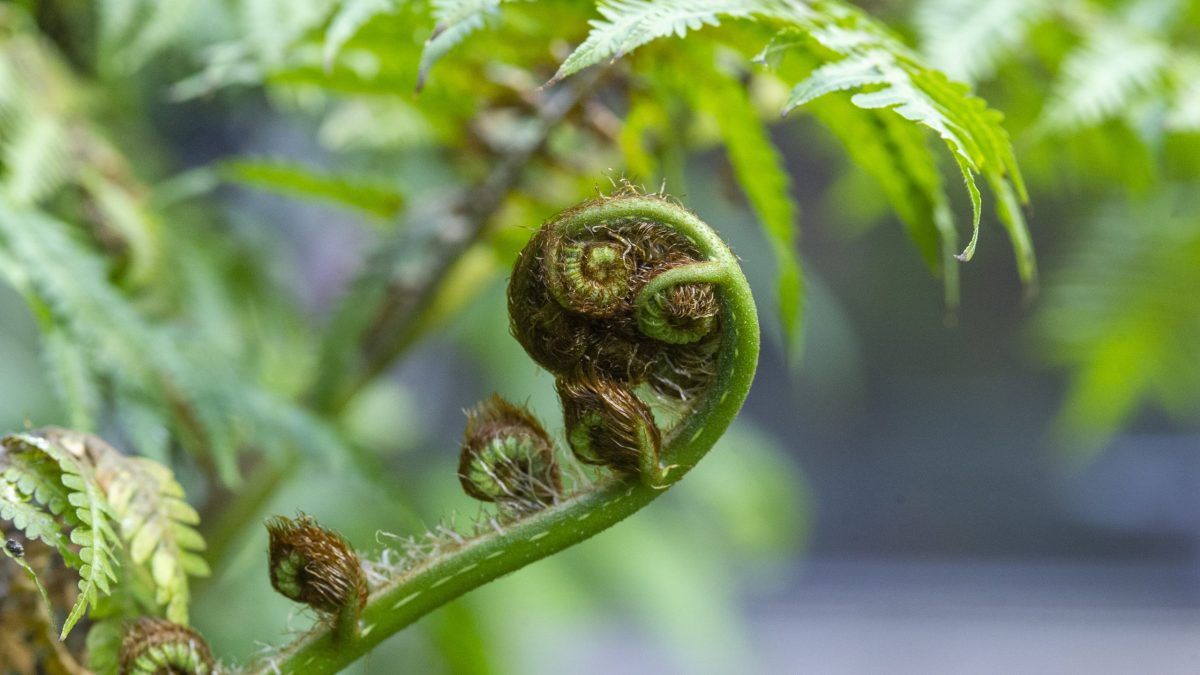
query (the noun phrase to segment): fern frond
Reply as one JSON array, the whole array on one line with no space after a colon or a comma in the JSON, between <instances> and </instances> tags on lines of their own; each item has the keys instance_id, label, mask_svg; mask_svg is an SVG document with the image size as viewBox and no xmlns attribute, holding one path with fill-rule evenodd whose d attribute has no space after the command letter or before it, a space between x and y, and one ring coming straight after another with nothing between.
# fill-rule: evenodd
<instances>
[{"instance_id":1,"label":"fern frond","mask_svg":"<svg viewBox=\"0 0 1200 675\"><path fill-rule=\"evenodd\" d=\"M1193 187L1182 185L1163 190L1150 199L1107 205L1093 222L1060 271L1048 283L1039 318L1039 333L1050 357L1073 372L1069 394L1059 417L1059 429L1084 452L1097 450L1117 429L1145 404L1156 402L1179 420L1197 421L1195 403L1200 396L1200 308L1195 301L1195 289L1200 288L1200 208Z\"/></svg>"},{"instance_id":2,"label":"fern frond","mask_svg":"<svg viewBox=\"0 0 1200 675\"><path fill-rule=\"evenodd\" d=\"M949 80L942 73L925 68L899 40L862 13L841 5L825 4L826 11L804 32L794 34L790 44L809 50L825 62L794 88L784 112L833 92L858 90L850 99L854 105L867 110L889 110L936 133L951 152L961 172L972 203L972 238L958 258L965 260L972 258L979 233L982 203L974 175L981 174L990 182L1007 182L1023 204L1028 199L1007 133L1001 125L1002 115L971 94L966 86ZM1022 279L1031 283L1036 272L1023 220L1017 211L1006 216Z\"/></svg>"},{"instance_id":3,"label":"fern frond","mask_svg":"<svg viewBox=\"0 0 1200 675\"><path fill-rule=\"evenodd\" d=\"M95 617L97 604L118 592L136 596L140 578L128 568L118 577L119 555L127 552L129 561L148 581L155 602L176 622L186 622L189 597L187 577L208 574L208 568L199 554L205 544L195 528L200 516L183 500L183 492L168 468L151 460L126 456L93 436L61 429L46 429L36 432L10 435L0 440L0 476L0 517L10 520L30 537L36 537L57 548L67 564L80 570L80 594L63 627L63 638L90 607ZM135 616L145 611L134 604L123 612ZM117 604L130 605L127 598Z\"/></svg>"},{"instance_id":4,"label":"fern frond","mask_svg":"<svg viewBox=\"0 0 1200 675\"><path fill-rule=\"evenodd\" d=\"M404 198L397 190L379 181L370 181L341 175L321 173L301 165L274 160L258 160L245 159L225 162L221 166L221 172L227 179L266 190L303 198L327 201L361 210L383 218L392 218L403 208Z\"/></svg>"},{"instance_id":5,"label":"fern frond","mask_svg":"<svg viewBox=\"0 0 1200 675\"><path fill-rule=\"evenodd\" d=\"M1040 123L1043 128L1053 132L1071 131L1094 125L1128 111L1140 95L1161 86L1170 62L1171 49L1154 36L1114 22L1103 26L1088 36L1087 43L1067 56Z\"/></svg>"},{"instance_id":6,"label":"fern frond","mask_svg":"<svg viewBox=\"0 0 1200 675\"><path fill-rule=\"evenodd\" d=\"M377 16L391 12L396 9L399 0L346 0L337 11L326 32L324 40L323 57L326 69L330 68L344 46L361 28Z\"/></svg>"},{"instance_id":7,"label":"fern frond","mask_svg":"<svg viewBox=\"0 0 1200 675\"><path fill-rule=\"evenodd\" d=\"M59 480L66 489L66 499L69 506L60 514L72 528L69 536L71 543L79 546L79 595L62 626L61 639L65 637L88 609L96 603L101 594L109 595L117 578L116 570L119 564L116 554L121 548L111 522L111 513L106 499L89 465L84 459L83 447L65 448L43 437L32 434L17 434L3 438L3 446L7 453L13 456L28 453L40 454L55 461L60 472Z\"/></svg>"},{"instance_id":8,"label":"fern frond","mask_svg":"<svg viewBox=\"0 0 1200 675\"><path fill-rule=\"evenodd\" d=\"M673 35L680 37L706 26L717 26L721 17L747 19L765 15L800 20L808 17L810 13L803 2L784 0L606 0L597 6L603 19L591 21L592 29L585 41L568 56L549 83L552 84L585 68L605 61L618 59L636 48L656 39Z\"/></svg>"},{"instance_id":9,"label":"fern frond","mask_svg":"<svg viewBox=\"0 0 1200 675\"><path fill-rule=\"evenodd\" d=\"M738 183L761 224L773 251L777 269L777 304L787 349L794 349L796 332L803 330L803 276L796 248L798 220L797 208L790 194L791 182L781 156L770 140L769 133L745 89L736 80L714 67L712 50L705 50L689 64L689 75L694 79L686 89L695 107L713 117L725 146Z\"/></svg>"},{"instance_id":10,"label":"fern frond","mask_svg":"<svg viewBox=\"0 0 1200 675\"><path fill-rule=\"evenodd\" d=\"M956 80L971 83L990 77L1001 62L1026 41L1030 27L1047 18L1053 8L1051 0L923 0L916 8L915 22L921 36L922 50L928 63Z\"/></svg>"},{"instance_id":11,"label":"fern frond","mask_svg":"<svg viewBox=\"0 0 1200 675\"><path fill-rule=\"evenodd\" d=\"M432 35L427 41L423 50L418 68L417 91L423 90L430 69L436 62L473 32L483 27L490 16L496 15L502 3L513 0L433 0L434 16L437 22Z\"/></svg>"},{"instance_id":12,"label":"fern frond","mask_svg":"<svg viewBox=\"0 0 1200 675\"><path fill-rule=\"evenodd\" d=\"M133 401L139 409L131 412L153 436L161 438L152 418L169 421L175 436L193 453L212 458L226 482L237 481L237 453L252 415L247 401L271 396L246 379L228 359L201 345L180 340L170 331L147 322L108 280L101 260L67 235L69 226L36 211L13 208L0 197L0 251L11 252L1 270L45 305L55 325L60 327L98 373L114 383L119 402ZM277 434L288 442L297 441L295 421L281 414L253 421L263 438ZM335 435L329 432L317 446L334 458L340 455ZM181 347L190 345L194 352L182 353ZM276 402L277 409L295 404Z\"/></svg>"},{"instance_id":13,"label":"fern frond","mask_svg":"<svg viewBox=\"0 0 1200 675\"><path fill-rule=\"evenodd\" d=\"M151 460L121 455L116 449L89 438L88 443L95 462L97 478L105 487L109 503L119 525L122 538L127 543L130 560L135 564L147 568L155 586L155 601L166 608L166 618L178 623L187 624L189 597L188 576L206 576L209 569L199 554L205 547L202 537L193 527L199 523L199 515L184 499L183 491L168 468Z\"/></svg>"}]
</instances>

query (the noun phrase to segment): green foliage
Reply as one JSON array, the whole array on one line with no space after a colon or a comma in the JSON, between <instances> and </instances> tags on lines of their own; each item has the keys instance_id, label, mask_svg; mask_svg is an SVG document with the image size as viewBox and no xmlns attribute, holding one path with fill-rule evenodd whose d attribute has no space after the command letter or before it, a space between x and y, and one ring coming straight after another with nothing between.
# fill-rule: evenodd
<instances>
[{"instance_id":1,"label":"green foliage","mask_svg":"<svg viewBox=\"0 0 1200 675\"><path fill-rule=\"evenodd\" d=\"M945 278L949 304L955 304L959 242L932 131L949 150L971 203L973 232L963 258L973 253L983 211L979 177L987 182L1016 249L1021 278L1033 280L1033 259L1023 219L1025 190L998 113L929 66L884 25L846 3L790 0L637 0L506 2L502 0L101 0L92 9L53 3L67 20L50 41L17 7L0 9L0 272L23 297L42 335L44 374L61 401L61 420L80 430L112 429L143 457L129 457L91 444L71 475L47 452L10 453L13 481L0 484L0 515L50 545L91 580L72 621L90 608L89 666L102 673L115 669L123 620L149 612L185 622L192 602L189 577L206 573L196 519L168 463L217 516L213 565L226 565L260 510L296 471L342 465L379 490L405 519L424 510L408 476L399 488L386 459L343 441L343 427L360 418L388 430L393 414L356 414L359 395L390 391L386 374L410 347L453 315L508 267L534 225L594 192L605 172L682 194L695 153L717 142L724 148L734 185L758 223L770 255L747 265L776 265L777 314L790 344L801 325L804 290L799 261L797 194L809 187L789 174L777 114L803 104L876 182L930 268ZM248 109L255 123L313 135L327 153L320 170L285 162L227 157L163 182L175 160L158 149L178 140L175 112L199 109L217 117ZM367 249L358 270L311 270L288 238L211 189L219 178L293 197L350 206L354 213L323 236L344 228ZM414 561L442 555L465 572L445 585L422 568L369 568L396 584L369 610L376 640L429 609L416 603L392 613L403 585L457 593L507 565L524 564L485 517L468 533L497 546L500 563L457 555L464 537L450 525L415 546ZM986 77L1039 28L1046 10L1032 0L986 10L932 58L964 52L963 77ZM662 561L639 581L679 599L721 577L710 570L675 575L691 521L681 518L677 545L654 540L651 527L631 540L654 546ZM302 314L302 302L323 309L328 289L306 281L344 273L351 281L323 319ZM1182 92L1166 116L1179 128L1195 123L1200 107ZM701 622L730 616L722 602L691 598ZM399 225L386 231L356 230L354 214ZM771 482L747 473L722 499L732 506L745 485ZM402 443L373 428L381 452L395 452ZM618 555L608 576L631 581ZM475 619L469 612L446 620L461 630ZM305 486L304 499L334 498ZM753 309L738 290L743 321ZM161 82L176 82L166 103ZM487 666L479 648L471 667ZM556 546L574 537L555 531Z\"/></svg>"},{"instance_id":2,"label":"green foliage","mask_svg":"<svg viewBox=\"0 0 1200 675\"><path fill-rule=\"evenodd\" d=\"M111 512L92 470L80 456L42 437L24 434L4 438L2 446L4 451L4 487L6 491L16 490L20 495L17 499L34 500L49 513L61 519L61 523L38 522L27 518L27 524L37 524L38 532L25 531L28 536L40 538L64 551L63 537L68 536L70 543L79 547L77 555L63 556L67 562L76 566L79 572L79 596L64 622L61 635L64 639L88 608L96 603L100 594L109 595L112 591L112 584L118 580L117 569L119 562L115 556L119 545L112 523ZM31 454L44 461L9 462L7 457ZM20 529L21 523L14 520L14 524Z\"/></svg>"},{"instance_id":3,"label":"green foliage","mask_svg":"<svg viewBox=\"0 0 1200 675\"><path fill-rule=\"evenodd\" d=\"M586 40L571 53L556 73L552 82L560 80L581 70L609 59L616 59L656 39L673 35L680 37L706 26L717 26L721 17L734 18L749 18L768 15L784 18L799 18L809 14L801 2L762 0L668 0L664 1L638 0L606 0L598 4L598 10L605 19L592 22L592 28Z\"/></svg>"},{"instance_id":4,"label":"green foliage","mask_svg":"<svg viewBox=\"0 0 1200 675\"><path fill-rule=\"evenodd\" d=\"M404 197L394 189L378 181L354 180L345 175L331 175L319 173L303 166L274 160L250 160L244 159L225 163L222 168L222 174L231 180L250 186L303 198L329 201L361 210L381 218L394 218L404 205Z\"/></svg>"},{"instance_id":5,"label":"green foliage","mask_svg":"<svg viewBox=\"0 0 1200 675\"><path fill-rule=\"evenodd\" d=\"M489 15L494 15L505 0L432 0L436 22L432 35L425 43L418 68L417 91L423 89L429 72L433 65L454 47L463 41L471 33L483 27Z\"/></svg>"},{"instance_id":6,"label":"green foliage","mask_svg":"<svg viewBox=\"0 0 1200 675\"><path fill-rule=\"evenodd\" d=\"M1038 327L1056 362L1073 368L1074 374L1060 424L1081 450L1093 452L1147 402L1156 402L1182 419L1195 419L1195 401L1200 399L1200 313L1191 291L1200 287L1200 206L1193 189L1178 187L1134 204L1110 204L1096 217L1082 243L1072 252L1061 271L1050 281Z\"/></svg>"},{"instance_id":7,"label":"green foliage","mask_svg":"<svg viewBox=\"0 0 1200 675\"><path fill-rule=\"evenodd\" d=\"M796 243L797 208L790 195L791 182L780 154L771 142L768 129L762 121L748 94L735 78L737 74L720 72L712 55L694 60L689 70L692 79L686 90L696 109L714 118L738 182L745 191L748 202L762 225L773 250L777 264L778 312L785 335L784 345L793 345L803 302L803 278Z\"/></svg>"},{"instance_id":8,"label":"green foliage","mask_svg":"<svg viewBox=\"0 0 1200 675\"><path fill-rule=\"evenodd\" d=\"M32 538L39 539L56 548L66 564L79 570L79 596L64 622L61 635L65 637L90 608L94 619L101 604L117 602L115 596L128 596L119 602L136 607L124 619L160 608L172 621L187 622L189 600L188 577L208 575L208 567L196 552L203 550L204 541L193 527L199 520L197 513L183 499L183 492L168 468L146 458L128 457L94 437L65 430L51 429L7 436L0 443L0 516ZM138 609L137 597L143 584L151 590L150 606ZM111 611L101 611L100 616L111 616Z\"/></svg>"},{"instance_id":9,"label":"green foliage","mask_svg":"<svg viewBox=\"0 0 1200 675\"><path fill-rule=\"evenodd\" d=\"M1051 0L926 0L917 5L915 23L920 33L924 54L930 64L942 70L951 78L970 83L990 77L1002 61L1021 48L1028 38L1030 28L1048 15L1054 4Z\"/></svg>"},{"instance_id":10,"label":"green foliage","mask_svg":"<svg viewBox=\"0 0 1200 675\"><path fill-rule=\"evenodd\" d=\"M862 109L889 109L906 119L935 131L954 156L970 196L973 211L971 240L958 258L968 261L974 254L980 230L981 200L974 174L982 174L1001 203L997 211L1013 242L1022 279L1032 281L1036 272L1026 224L1019 208L1010 208L1010 202L1029 200L1007 133L1001 125L1002 115L971 94L966 86L951 81L939 72L924 67L895 37L857 11L833 9L794 40L786 38L784 45L776 45L772 51L800 45L821 55L826 63L815 70L804 81L796 85L785 107L785 112L836 91L861 90L849 100Z\"/></svg>"}]
</instances>

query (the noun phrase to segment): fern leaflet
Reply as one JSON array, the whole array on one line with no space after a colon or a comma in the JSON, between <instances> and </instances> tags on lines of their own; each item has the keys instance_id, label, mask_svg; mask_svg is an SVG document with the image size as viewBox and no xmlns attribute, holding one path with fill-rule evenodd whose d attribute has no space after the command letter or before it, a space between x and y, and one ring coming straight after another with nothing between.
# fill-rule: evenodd
<instances>
[{"instance_id":1,"label":"fern leaflet","mask_svg":"<svg viewBox=\"0 0 1200 675\"><path fill-rule=\"evenodd\" d=\"M323 200L358 209L383 218L392 218L403 208L404 198L398 191L380 182L357 179L336 175L323 174L303 166L275 160L253 160L245 159L223 163L222 174L227 178L247 185L271 191L312 199Z\"/></svg>"},{"instance_id":2,"label":"fern leaflet","mask_svg":"<svg viewBox=\"0 0 1200 675\"><path fill-rule=\"evenodd\" d=\"M434 13L437 23L422 52L418 69L417 91L423 89L430 69L436 62L473 32L483 27L488 17L496 14L501 4L513 0L433 0Z\"/></svg>"},{"instance_id":3,"label":"fern leaflet","mask_svg":"<svg viewBox=\"0 0 1200 675\"><path fill-rule=\"evenodd\" d=\"M603 19L591 21L592 29L585 41L574 50L562 64L550 82L552 84L585 68L610 59L618 59L634 49L654 40L672 35L683 37L688 31L718 25L720 17L748 19L765 15L801 20L810 14L804 3L787 0L608 0L597 5Z\"/></svg>"},{"instance_id":4,"label":"fern leaflet","mask_svg":"<svg viewBox=\"0 0 1200 675\"><path fill-rule=\"evenodd\" d=\"M802 330L803 278L799 257L796 252L797 209L790 195L790 180L782 158L770 140L769 133L747 93L733 78L714 67L712 50L705 50L700 58L693 59L689 70L696 79L688 91L695 106L715 119L734 171L752 209L761 223L773 250L777 268L777 305L787 348L793 349L796 332Z\"/></svg>"},{"instance_id":5,"label":"fern leaflet","mask_svg":"<svg viewBox=\"0 0 1200 675\"><path fill-rule=\"evenodd\" d=\"M60 471L58 479L66 489L66 499L69 505L60 515L72 526L69 536L71 543L78 546L79 596L63 624L60 638L64 639L88 608L94 605L101 594L111 594L111 583L118 581L116 571L119 564L115 554L120 550L120 544L111 523L111 514L107 501L95 479L90 466L84 461L82 449L68 450L40 436L29 434L18 434L4 438L3 445L8 454L35 453L53 459ZM75 561L66 557L69 563Z\"/></svg>"}]
</instances>

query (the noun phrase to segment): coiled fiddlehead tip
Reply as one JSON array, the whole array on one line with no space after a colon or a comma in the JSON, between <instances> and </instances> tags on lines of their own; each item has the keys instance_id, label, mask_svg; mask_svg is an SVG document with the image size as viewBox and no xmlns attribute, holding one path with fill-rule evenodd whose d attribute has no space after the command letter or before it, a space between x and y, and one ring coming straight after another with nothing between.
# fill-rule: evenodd
<instances>
[{"instance_id":1,"label":"coiled fiddlehead tip","mask_svg":"<svg viewBox=\"0 0 1200 675\"><path fill-rule=\"evenodd\" d=\"M301 514L294 519L283 516L275 516L267 520L266 525L269 535L269 567L272 586L284 596L307 605L327 616L337 617L339 624L355 625L361 608L365 605L368 591L366 578L357 555L342 536L322 527L309 515Z\"/></svg>"},{"instance_id":2,"label":"coiled fiddlehead tip","mask_svg":"<svg viewBox=\"0 0 1200 675\"><path fill-rule=\"evenodd\" d=\"M651 394L651 403L688 404L711 385L715 372L714 361L723 333L719 293L731 254L697 218L681 206L656 195L647 196L625 187L616 195L586 202L545 223L522 251L510 282L508 299L512 332L532 358L555 375L572 451L585 463L604 465L620 473L636 474L653 483L661 473L659 455L662 434L648 405L638 393ZM715 247L726 255L719 263L711 259Z\"/></svg>"},{"instance_id":3,"label":"coiled fiddlehead tip","mask_svg":"<svg viewBox=\"0 0 1200 675\"><path fill-rule=\"evenodd\" d=\"M584 463L606 466L621 473L635 476L658 467L661 447L661 433L648 406L625 385L617 381L581 373L578 377L557 379L556 386L562 406L569 445L577 458Z\"/></svg>"},{"instance_id":4,"label":"coiled fiddlehead tip","mask_svg":"<svg viewBox=\"0 0 1200 675\"><path fill-rule=\"evenodd\" d=\"M554 503L562 493L561 476L552 440L537 420L524 408L510 403L496 394L468 412L459 465L459 478L466 493L474 498L521 511L532 510Z\"/></svg>"},{"instance_id":5,"label":"coiled fiddlehead tip","mask_svg":"<svg viewBox=\"0 0 1200 675\"><path fill-rule=\"evenodd\" d=\"M120 675L207 675L218 672L213 657L207 643L196 631L188 627L159 618L143 617L127 625L121 644L119 668Z\"/></svg>"}]
</instances>

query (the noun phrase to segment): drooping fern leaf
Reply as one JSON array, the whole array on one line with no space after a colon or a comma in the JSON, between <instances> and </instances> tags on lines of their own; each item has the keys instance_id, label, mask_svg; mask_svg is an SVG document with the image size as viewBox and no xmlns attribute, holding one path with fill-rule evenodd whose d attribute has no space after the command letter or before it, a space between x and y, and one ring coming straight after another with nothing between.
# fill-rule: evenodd
<instances>
[{"instance_id":1,"label":"drooping fern leaf","mask_svg":"<svg viewBox=\"0 0 1200 675\"><path fill-rule=\"evenodd\" d=\"M889 110L936 133L951 152L961 172L972 203L972 238L959 257L968 261L973 255L979 234L981 199L974 175L982 174L995 190L1001 182L1010 186L1022 204L1028 199L1006 130L1001 125L1002 115L971 94L965 85L953 82L940 72L927 69L896 37L860 12L840 5L822 5L828 9L802 33L796 35L795 45L803 44L826 63L812 72L807 79L795 86L784 112L835 91L858 90L850 99L859 108ZM1032 282L1035 269L1021 210L1002 209L998 212L1007 228L1017 253L1018 270L1023 280Z\"/></svg>"}]
</instances>

